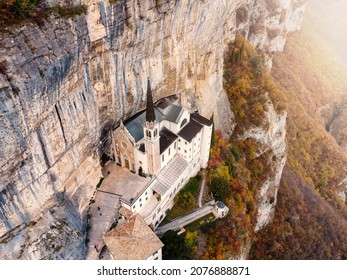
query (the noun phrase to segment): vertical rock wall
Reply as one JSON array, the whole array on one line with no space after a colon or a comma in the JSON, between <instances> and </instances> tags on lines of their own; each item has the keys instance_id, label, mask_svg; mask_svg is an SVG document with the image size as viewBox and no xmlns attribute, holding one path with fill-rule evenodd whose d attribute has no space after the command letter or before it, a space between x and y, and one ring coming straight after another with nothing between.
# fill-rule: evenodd
<instances>
[{"instance_id":1,"label":"vertical rock wall","mask_svg":"<svg viewBox=\"0 0 347 280\"><path fill-rule=\"evenodd\" d=\"M39 220L54 206L64 210L66 215L81 220L73 226L71 222L67 226L83 233L84 227L83 218L90 198L100 177L99 159L108 142L108 130L119 122L144 108L146 78L150 77L155 99L177 93L181 95L183 105L199 109L202 114L209 117L213 114L217 127L230 134L233 128L233 116L223 89L223 55L228 42L232 41L236 32L241 32L263 51L270 66L272 52L282 50L287 32L297 29L301 23L304 6L300 1L290 0L270 1L240 0L120 0L115 5L106 1L82 0L88 7L87 13L74 19L51 18L42 26L28 24L8 29L0 35L0 60L6 67L0 74L0 239L1 249L0 258L58 258L67 256L61 253L49 255L50 250L35 246L31 254L24 254L33 238L28 238L28 233L36 226L31 222ZM61 218L62 214L48 220L54 225ZM82 253L68 256L73 259L82 257ZM53 5L61 1L49 0L49 4ZM16 244L16 250L10 252L12 244ZM65 209L66 202L71 206ZM17 243L10 243L17 238Z\"/></svg>"}]
</instances>

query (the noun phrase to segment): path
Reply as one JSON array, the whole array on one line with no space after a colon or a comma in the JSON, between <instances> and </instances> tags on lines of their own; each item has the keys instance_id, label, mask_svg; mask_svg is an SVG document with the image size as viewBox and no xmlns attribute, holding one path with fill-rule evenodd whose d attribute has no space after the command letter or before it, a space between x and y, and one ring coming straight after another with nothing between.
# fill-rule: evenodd
<instances>
[{"instance_id":1,"label":"path","mask_svg":"<svg viewBox=\"0 0 347 280\"><path fill-rule=\"evenodd\" d=\"M204 190L206 177L206 170L203 170L202 173L202 179L203 177L200 189L200 191L198 199L198 204L201 209L202 205L202 198Z\"/></svg>"},{"instance_id":2,"label":"path","mask_svg":"<svg viewBox=\"0 0 347 280\"><path fill-rule=\"evenodd\" d=\"M181 216L166 224L157 228L155 231L158 236L162 236L166 231L173 230L177 230L185 226L186 225L191 223L198 219L202 218L203 216L207 215L212 212L215 208L215 202L211 201L204 206L199 208L188 214L183 216Z\"/></svg>"},{"instance_id":3,"label":"path","mask_svg":"<svg viewBox=\"0 0 347 280\"><path fill-rule=\"evenodd\" d=\"M89 213L91 216L91 220L89 223L91 228L88 235L89 241L87 251L86 259L90 259L94 260L99 258L99 253L104 244L102 238L105 233L109 231L116 217L117 212L120 207L120 198L127 198L146 186L150 181L150 179L141 177L132 173L128 169L117 166L115 163L108 163L103 170L103 174L105 178L100 187L97 191L95 197L95 201L91 206Z\"/></svg>"},{"instance_id":4,"label":"path","mask_svg":"<svg viewBox=\"0 0 347 280\"><path fill-rule=\"evenodd\" d=\"M114 220L117 209L120 207L120 196L112 195L98 191L95 197L95 203L93 203L89 212L91 215L91 219L90 223L91 229L88 235L89 241L88 245L88 249L86 259L94 260L98 259L99 253L102 248L103 244L102 237L110 228Z\"/></svg>"}]
</instances>

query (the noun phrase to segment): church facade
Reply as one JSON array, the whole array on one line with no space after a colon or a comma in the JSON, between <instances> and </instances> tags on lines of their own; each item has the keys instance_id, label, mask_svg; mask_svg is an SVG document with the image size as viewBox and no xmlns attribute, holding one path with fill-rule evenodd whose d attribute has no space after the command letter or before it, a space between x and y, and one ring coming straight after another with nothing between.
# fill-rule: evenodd
<instances>
[{"instance_id":1,"label":"church facade","mask_svg":"<svg viewBox=\"0 0 347 280\"><path fill-rule=\"evenodd\" d=\"M141 189L130 198L121 198L121 205L135 214L140 214L147 224L156 228L164 218L168 209L172 208L174 195L188 182L189 178L195 176L201 168L206 168L208 163L213 123L196 112L192 112L186 108L180 106L178 97L174 96L167 97L154 103L150 87L148 82L146 110L123 122L112 133L112 146L113 156L117 164L126 168L132 172L144 176L148 176L152 179L148 185Z\"/></svg>"}]
</instances>

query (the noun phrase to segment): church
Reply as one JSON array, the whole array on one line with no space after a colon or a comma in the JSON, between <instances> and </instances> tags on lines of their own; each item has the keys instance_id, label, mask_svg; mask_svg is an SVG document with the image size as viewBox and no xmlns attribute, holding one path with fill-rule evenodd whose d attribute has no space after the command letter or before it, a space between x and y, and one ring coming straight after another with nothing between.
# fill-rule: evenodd
<instances>
[{"instance_id":1,"label":"church","mask_svg":"<svg viewBox=\"0 0 347 280\"><path fill-rule=\"evenodd\" d=\"M147 103L146 110L121 123L112 133L112 154L117 164L128 169L132 172L150 179L149 183L133 191L131 196L121 197L121 205L135 214L140 214L147 224L156 228L166 215L166 211L172 207L175 194L188 182L189 178L195 176L201 168L206 168L208 162L213 122L196 112L180 106L178 96L169 96L154 103L150 85L148 80L147 91Z\"/></svg>"}]
</instances>

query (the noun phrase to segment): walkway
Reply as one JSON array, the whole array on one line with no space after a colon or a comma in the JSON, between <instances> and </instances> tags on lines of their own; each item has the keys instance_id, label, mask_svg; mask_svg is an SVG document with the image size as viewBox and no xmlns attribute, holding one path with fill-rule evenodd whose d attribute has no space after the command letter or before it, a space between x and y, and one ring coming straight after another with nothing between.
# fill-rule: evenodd
<instances>
[{"instance_id":1,"label":"walkway","mask_svg":"<svg viewBox=\"0 0 347 280\"><path fill-rule=\"evenodd\" d=\"M150 178L144 178L132 173L127 169L118 166L114 163L109 163L103 170L103 174L105 178L100 187L97 191L94 199L95 201L91 206L89 213L91 215L91 219L89 223L91 228L88 236L89 240L86 259L91 259L93 260L98 259L99 253L102 248L104 243L102 238L105 233L109 231L116 217L117 212L120 207L120 198L127 199L143 189L151 180Z\"/></svg>"},{"instance_id":2,"label":"walkway","mask_svg":"<svg viewBox=\"0 0 347 280\"><path fill-rule=\"evenodd\" d=\"M173 230L177 230L185 226L186 225L191 223L198 219L199 219L210 213L212 213L215 208L215 202L211 201L204 206L199 208L188 214L177 218L172 221L169 223L162 226L158 227L155 231L158 236L162 236L166 231Z\"/></svg>"},{"instance_id":3,"label":"walkway","mask_svg":"<svg viewBox=\"0 0 347 280\"><path fill-rule=\"evenodd\" d=\"M102 237L110 228L115 218L115 214L120 206L120 196L115 195L111 195L107 193L99 192L99 190L96 194L95 201L92 205L89 212L92 215L90 223L91 228L87 238L89 238L88 249L86 259L94 260L98 259L99 253L103 245Z\"/></svg>"},{"instance_id":4,"label":"walkway","mask_svg":"<svg viewBox=\"0 0 347 280\"><path fill-rule=\"evenodd\" d=\"M200 189L200 191L198 199L198 204L201 209L202 205L202 198L204 190L206 178L206 170L203 170L202 173L202 181Z\"/></svg>"}]
</instances>

